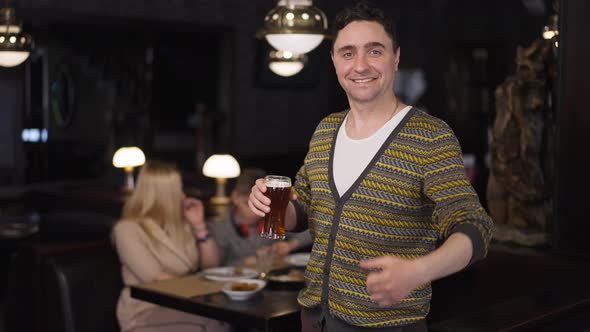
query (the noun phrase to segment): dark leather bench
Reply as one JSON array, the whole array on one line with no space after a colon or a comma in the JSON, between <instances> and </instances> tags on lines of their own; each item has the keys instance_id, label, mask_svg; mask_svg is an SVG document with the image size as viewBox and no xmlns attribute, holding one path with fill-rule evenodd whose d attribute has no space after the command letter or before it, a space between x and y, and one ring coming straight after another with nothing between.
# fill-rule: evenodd
<instances>
[{"instance_id":1,"label":"dark leather bench","mask_svg":"<svg viewBox=\"0 0 590 332\"><path fill-rule=\"evenodd\" d=\"M59 243L25 243L17 252L12 261L5 304L5 323L7 332L27 331L36 332L40 331L55 332L118 332L119 328L115 313L117 300L122 287L120 266L116 253L108 241L91 241Z\"/></svg>"},{"instance_id":2,"label":"dark leather bench","mask_svg":"<svg viewBox=\"0 0 590 332\"><path fill-rule=\"evenodd\" d=\"M91 250L77 251L53 257L46 262L46 277L43 281L46 285L48 304L48 320L44 331L85 332L112 332L119 331L118 324L115 313L116 305L122 286L119 262L114 251L110 248L103 247Z\"/></svg>"}]
</instances>

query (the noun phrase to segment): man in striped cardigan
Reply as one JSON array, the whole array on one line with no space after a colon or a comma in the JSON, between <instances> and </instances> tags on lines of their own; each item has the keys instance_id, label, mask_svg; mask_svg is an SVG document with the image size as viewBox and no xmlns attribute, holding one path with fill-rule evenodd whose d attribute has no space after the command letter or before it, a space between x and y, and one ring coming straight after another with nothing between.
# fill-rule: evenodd
<instances>
[{"instance_id":1,"label":"man in striped cardigan","mask_svg":"<svg viewBox=\"0 0 590 332\"><path fill-rule=\"evenodd\" d=\"M482 207L478 197L466 177L459 144L453 132L443 121L402 103L393 93L393 85L400 58L400 51L392 21L379 9L365 3L359 3L337 14L333 27L332 59L339 82L348 97L350 110L329 115L320 122L312 136L304 164L298 172L286 218L287 229L298 230L309 228L314 240L310 259L305 274L306 283L297 300L302 306L303 331L427 331L425 318L429 311L432 281L454 273L485 256L491 237L492 221ZM250 193L249 207L261 217L269 212L270 200L262 194L267 190L260 178Z\"/></svg>"}]
</instances>

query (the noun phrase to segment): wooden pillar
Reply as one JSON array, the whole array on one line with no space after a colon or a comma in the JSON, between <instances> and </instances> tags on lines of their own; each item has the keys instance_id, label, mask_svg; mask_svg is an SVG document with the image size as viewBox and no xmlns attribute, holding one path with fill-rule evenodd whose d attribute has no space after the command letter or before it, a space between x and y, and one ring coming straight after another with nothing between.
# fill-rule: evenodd
<instances>
[{"instance_id":1,"label":"wooden pillar","mask_svg":"<svg viewBox=\"0 0 590 332\"><path fill-rule=\"evenodd\" d=\"M557 119L558 127L558 138L556 150L557 164L555 190L555 209L553 247L558 252L578 256L590 257L590 100L588 91L590 86L590 11L590 2L586 0L560 0L560 48L559 52L560 70Z\"/></svg>"}]
</instances>

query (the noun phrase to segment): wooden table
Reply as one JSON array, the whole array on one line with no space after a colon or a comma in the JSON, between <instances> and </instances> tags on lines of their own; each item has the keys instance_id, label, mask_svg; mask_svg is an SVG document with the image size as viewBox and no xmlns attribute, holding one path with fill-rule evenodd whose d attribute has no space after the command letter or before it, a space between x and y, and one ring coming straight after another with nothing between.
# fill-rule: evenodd
<instances>
[{"instance_id":1,"label":"wooden table","mask_svg":"<svg viewBox=\"0 0 590 332\"><path fill-rule=\"evenodd\" d=\"M487 258L466 270L454 275L434 282L431 311L428 318L430 332L493 331L582 331L590 325L590 301L590 287L587 282L590 278L590 261L546 253L532 254L519 254L497 251L490 251Z\"/></svg>"},{"instance_id":2,"label":"wooden table","mask_svg":"<svg viewBox=\"0 0 590 332\"><path fill-rule=\"evenodd\" d=\"M433 295L431 310L428 318L429 332L489 331L579 331L590 326L590 287L587 282L590 278L590 261L550 254L524 255L505 252L491 251L486 259L464 271L433 283ZM296 301L297 291L276 291L265 289L255 298L242 302L229 300L223 293L184 298L155 291L147 285L132 287L131 292L133 297L165 306L232 323L240 327L255 327L267 331L289 331L288 326L295 326L293 331L300 331L299 313L300 308Z\"/></svg>"},{"instance_id":3,"label":"wooden table","mask_svg":"<svg viewBox=\"0 0 590 332\"><path fill-rule=\"evenodd\" d=\"M260 329L264 331L300 331L300 307L296 300L298 292L297 290L273 290L268 286L250 299L242 301L234 301L221 292L190 297L186 297L163 291L154 286L155 282L131 287L131 296L138 299L154 303L163 306L227 322L241 328L247 327Z\"/></svg>"}]
</instances>

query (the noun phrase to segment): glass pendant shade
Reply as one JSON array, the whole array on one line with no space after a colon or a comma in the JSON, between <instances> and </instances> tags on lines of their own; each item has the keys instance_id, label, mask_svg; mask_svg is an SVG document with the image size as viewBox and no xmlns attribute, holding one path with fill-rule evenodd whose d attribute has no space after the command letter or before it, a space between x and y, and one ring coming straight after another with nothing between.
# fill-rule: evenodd
<instances>
[{"instance_id":1,"label":"glass pendant shade","mask_svg":"<svg viewBox=\"0 0 590 332\"><path fill-rule=\"evenodd\" d=\"M264 26L257 33L258 38L265 37L271 46L280 51L288 51L299 54L304 54L316 48L328 33L328 25L326 16L321 10L313 6L311 1L307 0L281 0L276 7L269 11L265 17Z\"/></svg>"},{"instance_id":2,"label":"glass pendant shade","mask_svg":"<svg viewBox=\"0 0 590 332\"><path fill-rule=\"evenodd\" d=\"M17 66L25 61L29 57L30 53L31 52L21 52L5 51L1 51L0 54L0 66L5 67L13 67Z\"/></svg>"},{"instance_id":3,"label":"glass pendant shade","mask_svg":"<svg viewBox=\"0 0 590 332\"><path fill-rule=\"evenodd\" d=\"M33 40L31 36L21 31L20 26L16 22L14 10L15 9L6 7L4 8L0 8L0 66L7 67L14 67L24 62L28 57L33 47Z\"/></svg>"},{"instance_id":4,"label":"glass pendant shade","mask_svg":"<svg viewBox=\"0 0 590 332\"><path fill-rule=\"evenodd\" d=\"M294 53L298 53L302 54L307 53L311 51L317 47L321 43L323 39L323 35L305 34L267 34L266 39L270 45L277 49L285 51L290 51Z\"/></svg>"},{"instance_id":5,"label":"glass pendant shade","mask_svg":"<svg viewBox=\"0 0 590 332\"><path fill-rule=\"evenodd\" d=\"M269 54L269 67L272 72L280 76L285 77L289 77L294 75L300 72L304 68L307 58L304 54L295 54L291 52L275 51L271 51Z\"/></svg>"}]
</instances>

